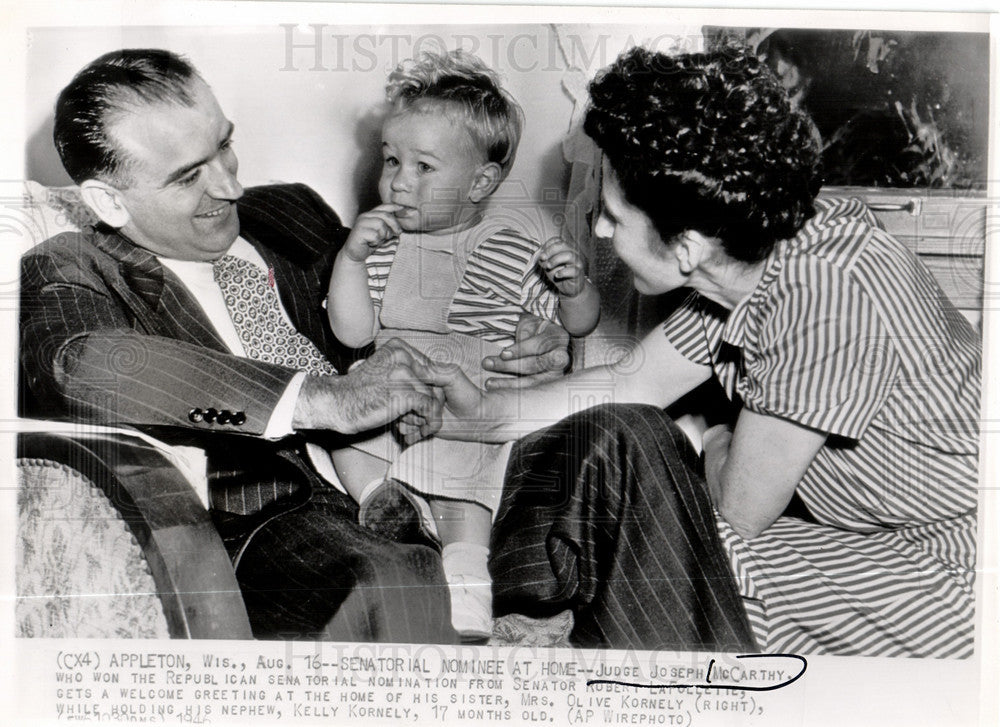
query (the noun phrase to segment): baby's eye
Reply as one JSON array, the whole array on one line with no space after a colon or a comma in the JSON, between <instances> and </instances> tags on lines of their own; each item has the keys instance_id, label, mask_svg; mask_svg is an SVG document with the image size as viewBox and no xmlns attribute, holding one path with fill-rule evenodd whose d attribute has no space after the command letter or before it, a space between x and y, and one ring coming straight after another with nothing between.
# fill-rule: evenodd
<instances>
[{"instance_id":1,"label":"baby's eye","mask_svg":"<svg viewBox=\"0 0 1000 727\"><path fill-rule=\"evenodd\" d=\"M397 158L392 156L389 156L384 159L384 166L390 167L394 167L398 166L399 162Z\"/></svg>"},{"instance_id":2,"label":"baby's eye","mask_svg":"<svg viewBox=\"0 0 1000 727\"><path fill-rule=\"evenodd\" d=\"M419 173L423 174L428 173L434 171L434 167L424 162L418 162L417 167Z\"/></svg>"}]
</instances>

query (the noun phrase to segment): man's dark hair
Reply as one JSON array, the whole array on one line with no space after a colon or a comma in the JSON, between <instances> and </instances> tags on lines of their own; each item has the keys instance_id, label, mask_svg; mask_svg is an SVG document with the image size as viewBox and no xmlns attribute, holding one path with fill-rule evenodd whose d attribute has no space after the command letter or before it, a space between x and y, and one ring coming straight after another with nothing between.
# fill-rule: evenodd
<instances>
[{"instance_id":1,"label":"man's dark hair","mask_svg":"<svg viewBox=\"0 0 1000 727\"><path fill-rule=\"evenodd\" d=\"M88 179L97 179L120 186L127 186L130 180L130 161L110 136L109 128L118 116L135 110L137 106L158 103L171 103L192 106L191 81L200 77L192 65L180 56L169 51L154 49L128 49L110 52L96 59L79 72L60 94L56 105L53 138L62 163L71 178L78 183Z\"/></svg>"},{"instance_id":2,"label":"man's dark hair","mask_svg":"<svg viewBox=\"0 0 1000 727\"><path fill-rule=\"evenodd\" d=\"M813 202L822 181L819 172L820 150L818 135L809 117L793 108L779 80L747 47L729 45L712 52L670 56L638 48L625 52L590 84L591 100L583 128L605 153L628 201L648 215L665 243L687 229L720 239L725 251L734 259L753 263L766 257L777 241L794 236L814 211Z\"/></svg>"}]
</instances>

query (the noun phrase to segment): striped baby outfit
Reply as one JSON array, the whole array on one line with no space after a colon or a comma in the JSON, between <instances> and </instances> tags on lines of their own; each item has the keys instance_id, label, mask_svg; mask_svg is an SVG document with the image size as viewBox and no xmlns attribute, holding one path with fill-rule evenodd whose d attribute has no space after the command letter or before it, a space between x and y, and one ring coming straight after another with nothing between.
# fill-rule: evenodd
<instances>
[{"instance_id":1,"label":"striped baby outfit","mask_svg":"<svg viewBox=\"0 0 1000 727\"><path fill-rule=\"evenodd\" d=\"M558 295L536 263L540 244L513 227L508 217L493 213L468 229L444 233L403 233L398 239L374 252L366 261L371 296L378 312L380 329L374 338L377 348L392 338L401 339L435 361L457 364L474 383L483 388L486 378L497 375L482 368L483 357L496 356L515 340L516 325L522 314L529 313L558 322ZM453 499L476 502L496 513L512 443L490 444L429 438L402 449L393 435L387 433L352 445L389 463L388 476L405 482L420 493Z\"/></svg>"}]
</instances>

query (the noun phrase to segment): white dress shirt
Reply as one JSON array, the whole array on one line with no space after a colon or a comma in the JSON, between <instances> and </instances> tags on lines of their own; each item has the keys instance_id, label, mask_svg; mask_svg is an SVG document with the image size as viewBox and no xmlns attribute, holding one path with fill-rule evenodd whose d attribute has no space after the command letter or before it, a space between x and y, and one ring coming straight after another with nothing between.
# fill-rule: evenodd
<instances>
[{"instance_id":1,"label":"white dress shirt","mask_svg":"<svg viewBox=\"0 0 1000 727\"><path fill-rule=\"evenodd\" d=\"M245 356L245 350L231 318L220 287L215 280L211 262L177 260L159 257L160 262L174 272L199 304L223 341L234 355ZM307 374L299 371L289 383L274 409L263 434L264 438L279 439L294 432L292 424L296 402ZM314 467L319 475L342 491L346 492L337 475L329 452L315 443L307 442L306 448ZM268 266L257 250L240 236L226 253L242 258L267 272ZM279 294L279 305L282 314L291 326L291 321L281 303Z\"/></svg>"},{"instance_id":2,"label":"white dress shirt","mask_svg":"<svg viewBox=\"0 0 1000 727\"><path fill-rule=\"evenodd\" d=\"M158 257L161 263L175 273L202 308L212 325L233 354L242 357L247 355L232 321L221 290L214 278L212 262L180 260ZM292 422L296 400L306 376L306 372L299 372L291 381L282 395L267 424L263 436L270 439L279 439L293 432ZM267 272L268 267L259 252L243 238L238 237L227 253L245 260ZM278 297L283 317L292 324Z\"/></svg>"}]
</instances>

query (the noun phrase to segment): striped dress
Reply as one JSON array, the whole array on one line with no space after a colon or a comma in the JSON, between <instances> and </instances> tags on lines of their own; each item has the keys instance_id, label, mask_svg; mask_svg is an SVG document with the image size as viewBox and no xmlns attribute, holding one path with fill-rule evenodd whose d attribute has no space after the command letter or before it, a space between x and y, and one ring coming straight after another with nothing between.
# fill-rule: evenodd
<instances>
[{"instance_id":1,"label":"striped dress","mask_svg":"<svg viewBox=\"0 0 1000 727\"><path fill-rule=\"evenodd\" d=\"M830 435L796 489L815 522L784 515L756 538L742 539L720 516L717 523L761 649L768 652L927 657L968 657L973 653L974 579L981 346L977 333L946 298L930 271L905 247L881 229L870 211L859 200L817 200L817 213L793 239L779 243L767 260L758 287L730 313L694 293L664 324L664 332L681 353L694 362L709 365L735 405L802 424Z\"/></svg>"}]
</instances>

